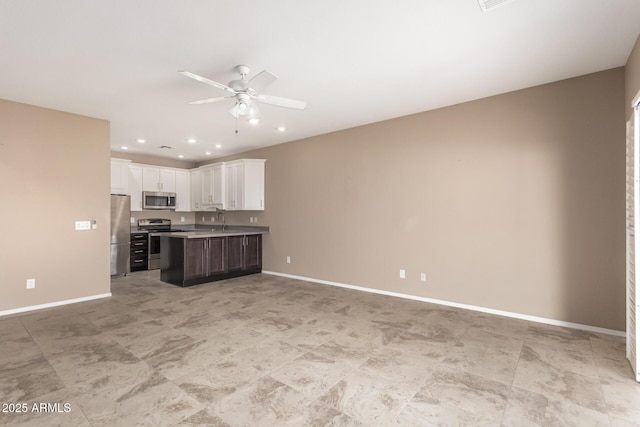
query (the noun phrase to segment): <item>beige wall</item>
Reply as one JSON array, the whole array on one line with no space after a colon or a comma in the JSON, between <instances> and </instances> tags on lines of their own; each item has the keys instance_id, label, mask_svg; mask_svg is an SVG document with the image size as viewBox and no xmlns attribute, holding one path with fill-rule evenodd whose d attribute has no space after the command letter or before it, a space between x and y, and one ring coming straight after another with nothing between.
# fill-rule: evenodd
<instances>
[{"instance_id":1,"label":"beige wall","mask_svg":"<svg viewBox=\"0 0 640 427\"><path fill-rule=\"evenodd\" d=\"M618 330L625 329L624 240L624 101L625 93L624 68L620 68L418 114L258 150L227 158L266 158L266 210L258 214L259 224L270 225L271 233L265 238L264 269L273 271ZM252 212L227 213L228 222L245 223ZM407 279L398 279L400 268L407 270ZM427 274L427 283L419 281L421 271ZM286 256L291 256L292 264L285 264Z\"/></svg>"},{"instance_id":2,"label":"beige wall","mask_svg":"<svg viewBox=\"0 0 640 427\"><path fill-rule=\"evenodd\" d=\"M2 183L1 198L5 204L2 211L3 234L0 245L0 311L102 294L110 292L109 267L109 229L110 225L109 198L109 122L8 101L0 100L0 179ZM98 229L89 231L74 231L75 220L90 220L96 218ZM36 288L31 290L24 289L27 278L36 278Z\"/></svg>"},{"instance_id":3,"label":"beige wall","mask_svg":"<svg viewBox=\"0 0 640 427\"><path fill-rule=\"evenodd\" d=\"M639 36L629 57L626 64L625 69L625 118L629 118L631 114L631 104L634 98L640 91L640 36Z\"/></svg>"}]
</instances>

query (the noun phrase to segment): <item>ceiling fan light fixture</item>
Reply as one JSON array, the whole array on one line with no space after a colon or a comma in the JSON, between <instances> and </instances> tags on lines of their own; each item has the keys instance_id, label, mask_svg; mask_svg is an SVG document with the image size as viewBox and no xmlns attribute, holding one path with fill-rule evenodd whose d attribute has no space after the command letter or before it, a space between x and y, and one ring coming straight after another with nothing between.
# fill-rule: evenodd
<instances>
[{"instance_id":1,"label":"ceiling fan light fixture","mask_svg":"<svg viewBox=\"0 0 640 427\"><path fill-rule=\"evenodd\" d=\"M249 80L246 78L250 71L249 67L244 65L240 65L234 70L240 74L240 79L231 81L228 85L223 84L195 74L187 71L178 71L183 75L200 82L231 93L231 95L221 96L193 101L188 104L204 104L227 100L235 97L235 103L228 111L230 115L236 119L241 118L248 120L256 119L260 117L260 112L256 103L262 103L292 109L302 110L306 108L306 102L277 96L269 95L261 93L262 90L278 79L275 75L265 70L254 76ZM251 124L257 124L255 121Z\"/></svg>"},{"instance_id":2,"label":"ceiling fan light fixture","mask_svg":"<svg viewBox=\"0 0 640 427\"><path fill-rule=\"evenodd\" d=\"M249 100L240 99L229 111L230 115L237 119L242 118L249 120L258 118L260 115L258 108Z\"/></svg>"}]
</instances>

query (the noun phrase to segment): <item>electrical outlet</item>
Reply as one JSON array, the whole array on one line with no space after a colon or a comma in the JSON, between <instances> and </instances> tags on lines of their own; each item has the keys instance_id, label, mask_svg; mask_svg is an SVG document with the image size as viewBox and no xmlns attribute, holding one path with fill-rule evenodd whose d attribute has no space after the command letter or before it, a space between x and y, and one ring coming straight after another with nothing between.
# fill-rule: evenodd
<instances>
[{"instance_id":1,"label":"electrical outlet","mask_svg":"<svg viewBox=\"0 0 640 427\"><path fill-rule=\"evenodd\" d=\"M185 222L185 217L183 216L180 217L181 222Z\"/></svg>"},{"instance_id":2,"label":"electrical outlet","mask_svg":"<svg viewBox=\"0 0 640 427\"><path fill-rule=\"evenodd\" d=\"M400 269L399 273L399 277L403 279L406 277L406 273L404 269Z\"/></svg>"},{"instance_id":3,"label":"electrical outlet","mask_svg":"<svg viewBox=\"0 0 640 427\"><path fill-rule=\"evenodd\" d=\"M290 264L291 262L291 257L289 256L287 256L286 259L287 264Z\"/></svg>"},{"instance_id":4,"label":"electrical outlet","mask_svg":"<svg viewBox=\"0 0 640 427\"><path fill-rule=\"evenodd\" d=\"M250 223L253 223L254 222L254 218L252 217L250 217Z\"/></svg>"},{"instance_id":5,"label":"electrical outlet","mask_svg":"<svg viewBox=\"0 0 640 427\"><path fill-rule=\"evenodd\" d=\"M35 287L35 279L27 279L26 282L26 289L34 289Z\"/></svg>"},{"instance_id":6,"label":"electrical outlet","mask_svg":"<svg viewBox=\"0 0 640 427\"><path fill-rule=\"evenodd\" d=\"M421 273L420 276L420 280L422 281L426 281L426 275L425 273Z\"/></svg>"},{"instance_id":7,"label":"electrical outlet","mask_svg":"<svg viewBox=\"0 0 640 427\"><path fill-rule=\"evenodd\" d=\"M215 218L213 215L211 218L211 222L215 222Z\"/></svg>"},{"instance_id":8,"label":"electrical outlet","mask_svg":"<svg viewBox=\"0 0 640 427\"><path fill-rule=\"evenodd\" d=\"M258 223L258 217L254 217L254 223Z\"/></svg>"},{"instance_id":9,"label":"electrical outlet","mask_svg":"<svg viewBox=\"0 0 640 427\"><path fill-rule=\"evenodd\" d=\"M202 216L202 222L205 222L205 218L206 217Z\"/></svg>"}]
</instances>

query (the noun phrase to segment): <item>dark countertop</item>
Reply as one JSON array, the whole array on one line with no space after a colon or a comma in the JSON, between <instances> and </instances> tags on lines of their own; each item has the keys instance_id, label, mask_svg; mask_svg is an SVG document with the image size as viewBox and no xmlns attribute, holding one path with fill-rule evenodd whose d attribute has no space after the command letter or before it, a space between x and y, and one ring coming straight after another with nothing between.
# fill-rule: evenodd
<instances>
[{"instance_id":1,"label":"dark countertop","mask_svg":"<svg viewBox=\"0 0 640 427\"><path fill-rule=\"evenodd\" d=\"M209 237L214 234L217 236L224 235L236 235L259 234L269 233L269 226L252 226L230 225L225 226L225 230L223 234L222 230L222 226L202 225L199 224L195 225L191 224L189 225L180 225L172 226L170 231L157 232L153 232L154 234L169 235L169 234L182 233L181 235L174 235L173 237L191 238L196 237ZM148 230L138 228L137 226L131 226L131 233L148 233ZM191 233L189 237L184 233Z\"/></svg>"}]
</instances>

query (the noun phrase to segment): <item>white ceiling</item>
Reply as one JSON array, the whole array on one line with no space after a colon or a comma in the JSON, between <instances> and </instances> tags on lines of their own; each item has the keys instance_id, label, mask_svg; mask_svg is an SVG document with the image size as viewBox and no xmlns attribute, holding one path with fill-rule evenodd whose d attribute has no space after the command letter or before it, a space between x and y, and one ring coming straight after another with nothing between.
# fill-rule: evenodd
<instances>
[{"instance_id":1,"label":"white ceiling","mask_svg":"<svg viewBox=\"0 0 640 427\"><path fill-rule=\"evenodd\" d=\"M477 0L403 0L395 2L379 0L268 1L248 0L128 0L86 1L0 0L0 98L105 119L111 121L111 147L118 152L125 145L133 152L199 161L401 116L624 65L640 31L640 0L514 0L483 14ZM236 78L232 68L240 63L250 66L254 74L266 68L280 78L263 93L305 100L309 104L304 112L260 104L262 119L258 126L238 122L239 135L234 134L236 122L227 112L233 101L202 105L187 105L188 101L227 94L222 91L185 77L176 71L187 70L224 83ZM286 132L274 131L280 124L288 127ZM173 150L159 150L160 145L173 146ZM139 137L148 140L144 145L136 142Z\"/></svg>"}]
</instances>

